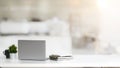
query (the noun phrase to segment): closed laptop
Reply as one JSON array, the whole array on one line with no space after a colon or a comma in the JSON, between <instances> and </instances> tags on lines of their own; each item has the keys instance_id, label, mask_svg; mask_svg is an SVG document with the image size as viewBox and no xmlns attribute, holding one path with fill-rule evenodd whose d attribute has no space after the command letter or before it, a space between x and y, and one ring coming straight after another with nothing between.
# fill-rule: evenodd
<instances>
[{"instance_id":1,"label":"closed laptop","mask_svg":"<svg viewBox=\"0 0 120 68\"><path fill-rule=\"evenodd\" d=\"M18 40L18 58L21 60L45 60L46 58L46 44L45 40Z\"/></svg>"}]
</instances>

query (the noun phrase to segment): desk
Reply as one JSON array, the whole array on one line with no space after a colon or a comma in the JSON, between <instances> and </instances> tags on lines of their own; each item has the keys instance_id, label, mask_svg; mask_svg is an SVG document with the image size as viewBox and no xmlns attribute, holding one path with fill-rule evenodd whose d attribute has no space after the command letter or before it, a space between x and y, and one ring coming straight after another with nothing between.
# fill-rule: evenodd
<instances>
[{"instance_id":1,"label":"desk","mask_svg":"<svg viewBox=\"0 0 120 68\"><path fill-rule=\"evenodd\" d=\"M18 59L14 60L14 61L2 58L0 59L1 63L0 61L0 67L4 67L2 68L7 67L120 67L120 55L75 55L74 54L73 59L67 59L55 61L48 60L44 61L39 61L25 60L16 60Z\"/></svg>"}]
</instances>

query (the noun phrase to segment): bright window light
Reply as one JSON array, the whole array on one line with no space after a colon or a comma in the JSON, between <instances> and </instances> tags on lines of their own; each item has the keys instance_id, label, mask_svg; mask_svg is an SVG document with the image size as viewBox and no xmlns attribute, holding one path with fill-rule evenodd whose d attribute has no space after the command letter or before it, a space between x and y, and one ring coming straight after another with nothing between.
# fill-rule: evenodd
<instances>
[{"instance_id":1,"label":"bright window light","mask_svg":"<svg viewBox=\"0 0 120 68\"><path fill-rule=\"evenodd\" d=\"M102 9L107 8L107 0L97 0L97 3L98 7Z\"/></svg>"}]
</instances>

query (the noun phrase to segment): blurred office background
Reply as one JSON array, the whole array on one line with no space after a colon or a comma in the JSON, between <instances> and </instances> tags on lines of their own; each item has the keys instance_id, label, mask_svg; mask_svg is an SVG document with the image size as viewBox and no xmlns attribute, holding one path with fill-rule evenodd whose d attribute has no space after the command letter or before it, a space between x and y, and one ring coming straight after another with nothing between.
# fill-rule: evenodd
<instances>
[{"instance_id":1,"label":"blurred office background","mask_svg":"<svg viewBox=\"0 0 120 68\"><path fill-rule=\"evenodd\" d=\"M50 24L54 26L47 28L46 28L45 24L44 27L41 27L41 33L44 33L44 31L46 35L59 36L58 34L61 34L61 36L70 36L72 39L72 50L74 54L115 54L120 52L119 47L120 49L120 44L119 42L120 38L119 33L120 35L120 29L119 25L120 19L120 4L119 6L120 1L118 0L0 0L0 20L1 24L2 24L0 28L1 32L0 31L1 35L2 36L6 36L5 33L8 33L7 35L11 35L9 31L7 32L7 27L5 28L4 23L7 22L7 23L12 22L12 24L16 23L27 22L27 23L32 22L32 23L37 22L38 25L38 23L51 22L57 22L56 24L54 23ZM38 35L40 33L33 30L31 33L34 32L34 34ZM47 33L47 30L49 29L51 28L51 34ZM33 26L36 31L40 28ZM2 41L0 45L1 47L2 45ZM54 30L57 28L58 28L58 30ZM26 30L25 34L28 31ZM0 40L4 40L4 38L2 37L3 39ZM24 32L23 30L23 32L21 31L23 34ZM26 29L27 29L26 27L28 26L25 26ZM20 34L22 34L21 33L17 32ZM61 23L62 21L62 25ZM52 31L53 29L53 33Z\"/></svg>"}]
</instances>

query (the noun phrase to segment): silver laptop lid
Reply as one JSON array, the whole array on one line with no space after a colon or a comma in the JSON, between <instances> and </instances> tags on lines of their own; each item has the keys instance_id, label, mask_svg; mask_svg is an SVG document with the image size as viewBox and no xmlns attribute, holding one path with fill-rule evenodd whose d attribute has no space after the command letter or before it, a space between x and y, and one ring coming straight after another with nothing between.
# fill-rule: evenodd
<instances>
[{"instance_id":1,"label":"silver laptop lid","mask_svg":"<svg viewBox=\"0 0 120 68\"><path fill-rule=\"evenodd\" d=\"M22 60L45 60L46 58L46 44L45 40L18 40L18 58Z\"/></svg>"}]
</instances>

